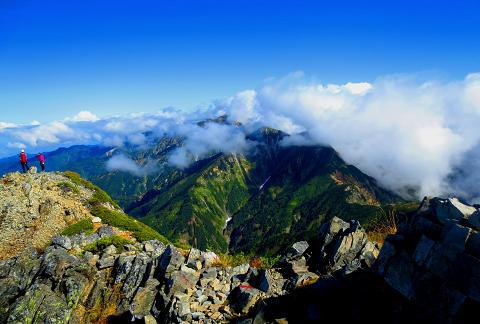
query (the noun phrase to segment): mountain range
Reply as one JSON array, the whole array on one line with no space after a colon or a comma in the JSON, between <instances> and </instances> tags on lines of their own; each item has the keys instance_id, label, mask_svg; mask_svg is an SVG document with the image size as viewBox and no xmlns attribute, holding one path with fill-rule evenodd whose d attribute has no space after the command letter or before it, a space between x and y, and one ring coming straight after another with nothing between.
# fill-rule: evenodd
<instances>
[{"instance_id":1,"label":"mountain range","mask_svg":"<svg viewBox=\"0 0 480 324\"><path fill-rule=\"evenodd\" d=\"M274 255L295 241L313 239L323 223L336 216L346 220L356 219L367 229L385 218L389 209L401 207L407 202L396 194L381 187L376 180L345 162L333 148L321 146L285 146L283 140L290 135L265 126L247 136L254 148L248 152L227 154L215 152L182 170L169 165L168 160L173 150L183 145L183 138L174 136L150 138L150 144L142 147L128 146L123 147L77 146L62 148L46 153L47 169L53 171L74 171L103 189L131 215L149 225L172 241L214 251L266 255ZM155 165L143 174L108 168L108 161L114 156L123 156L133 161L139 166ZM13 157L0 160L0 174L18 169L17 158ZM206 120L200 126L211 122L224 123L225 119Z\"/></svg>"}]
</instances>

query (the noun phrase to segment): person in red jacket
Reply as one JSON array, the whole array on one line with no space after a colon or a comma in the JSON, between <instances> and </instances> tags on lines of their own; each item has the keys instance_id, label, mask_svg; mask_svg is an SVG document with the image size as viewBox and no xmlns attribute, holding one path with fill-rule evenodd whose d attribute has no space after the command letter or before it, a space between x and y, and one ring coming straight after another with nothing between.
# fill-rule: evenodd
<instances>
[{"instance_id":1,"label":"person in red jacket","mask_svg":"<svg viewBox=\"0 0 480 324\"><path fill-rule=\"evenodd\" d=\"M28 165L28 161L27 156L24 150L22 148L20 155L20 162L22 167L23 173L26 173L29 169Z\"/></svg>"},{"instance_id":2,"label":"person in red jacket","mask_svg":"<svg viewBox=\"0 0 480 324\"><path fill-rule=\"evenodd\" d=\"M45 170L45 157L43 153L39 153L35 156L37 156L37 160L38 159L40 164L41 170L43 173Z\"/></svg>"}]
</instances>

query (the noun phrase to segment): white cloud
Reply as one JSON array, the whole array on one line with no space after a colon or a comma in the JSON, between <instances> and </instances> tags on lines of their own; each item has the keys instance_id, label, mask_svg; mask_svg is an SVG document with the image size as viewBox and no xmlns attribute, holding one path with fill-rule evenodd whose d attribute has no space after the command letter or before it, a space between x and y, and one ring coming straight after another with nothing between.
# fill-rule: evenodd
<instances>
[{"instance_id":1,"label":"white cloud","mask_svg":"<svg viewBox=\"0 0 480 324\"><path fill-rule=\"evenodd\" d=\"M15 143L9 142L8 141L7 146L8 148L23 149L27 148L26 147L26 145L22 143L18 142L13 142Z\"/></svg>"},{"instance_id":2,"label":"white cloud","mask_svg":"<svg viewBox=\"0 0 480 324\"><path fill-rule=\"evenodd\" d=\"M81 111L76 115L70 118L66 118L66 121L79 122L94 122L99 120L99 118L95 115L89 111Z\"/></svg>"},{"instance_id":3,"label":"white cloud","mask_svg":"<svg viewBox=\"0 0 480 324\"><path fill-rule=\"evenodd\" d=\"M348 83L344 85L344 88L348 90L353 94L357 95L361 95L365 94L371 90L373 88L371 84L366 82L356 83L348 82Z\"/></svg>"},{"instance_id":4,"label":"white cloud","mask_svg":"<svg viewBox=\"0 0 480 324\"><path fill-rule=\"evenodd\" d=\"M2 129L16 128L17 126L17 125L13 123L1 122L0 123L0 131L4 130Z\"/></svg>"},{"instance_id":5,"label":"white cloud","mask_svg":"<svg viewBox=\"0 0 480 324\"><path fill-rule=\"evenodd\" d=\"M156 171L158 169L158 165L155 161L150 161L144 165L140 165L136 163L136 162L129 158L124 155L116 155L107 161L106 169L110 171L121 171L130 173L136 176L144 176Z\"/></svg>"},{"instance_id":6,"label":"white cloud","mask_svg":"<svg viewBox=\"0 0 480 324\"><path fill-rule=\"evenodd\" d=\"M75 138L77 135L75 131L64 123L56 121L50 123L31 127L23 128L14 133L15 137L22 141L27 143L33 146L37 146L40 144L57 144L67 140Z\"/></svg>"},{"instance_id":7,"label":"white cloud","mask_svg":"<svg viewBox=\"0 0 480 324\"><path fill-rule=\"evenodd\" d=\"M150 114L139 113L100 119L88 111L63 121L37 125L18 125L0 122L0 143L6 148L11 143L13 155L16 142L46 150L61 145L86 144L101 144L109 146L122 146L126 143L140 146L147 145L146 132L159 136L166 134L184 136L183 147L173 151L169 162L183 169L193 162L216 152L233 153L247 152L251 146L244 136L262 125L280 129L294 136L283 141L283 145L332 145L347 162L353 164L366 173L378 179L384 186L402 193L408 188L416 188L419 196L426 194L433 195L459 194L472 199L480 196L476 179L480 179L480 169L477 162L480 156L480 73L474 73L459 81L441 82L434 80L421 81L409 75L384 77L368 83L323 84L306 80L303 73L297 72L280 79L268 79L260 88L240 92L229 99L215 102L208 109L190 113L169 109ZM243 126L208 124L204 127L199 127L196 122L207 117L218 116L227 112L230 122L241 121ZM129 166L132 173L139 174L131 163L119 160Z\"/></svg>"},{"instance_id":8,"label":"white cloud","mask_svg":"<svg viewBox=\"0 0 480 324\"><path fill-rule=\"evenodd\" d=\"M238 127L230 125L224 125L213 123L208 123L204 128L196 125L185 125L178 129L177 134L186 137L183 146L175 150L170 157L169 162L174 165L180 168L184 168L190 165L193 161L197 161L213 153L242 153L248 150L249 144L245 137L245 135Z\"/></svg>"},{"instance_id":9,"label":"white cloud","mask_svg":"<svg viewBox=\"0 0 480 324\"><path fill-rule=\"evenodd\" d=\"M399 192L405 192L405 188L417 188L419 196L428 194L437 195L453 193L448 178L462 156L474 149L480 140L478 128L480 121L480 74L471 74L462 81L442 83L434 81L421 82L410 76L398 76L379 79L373 83L349 83L342 85L324 85L305 81L297 76L270 81L256 91L255 98L250 98L250 102L255 102L254 106L246 104L243 113L241 106L236 105L233 109L237 115L253 116L245 122L278 128L294 135L306 131L315 143L332 145L347 162L355 165L378 180L384 185ZM294 137L288 140L293 144L305 144L302 138ZM478 167L467 170L472 175L480 173ZM221 106L224 111L229 112L229 106Z\"/></svg>"}]
</instances>

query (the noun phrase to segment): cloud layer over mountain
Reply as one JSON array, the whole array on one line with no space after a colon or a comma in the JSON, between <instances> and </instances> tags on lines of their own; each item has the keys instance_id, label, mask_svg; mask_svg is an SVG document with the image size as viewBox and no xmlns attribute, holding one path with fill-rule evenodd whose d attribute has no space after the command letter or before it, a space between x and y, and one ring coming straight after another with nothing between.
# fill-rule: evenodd
<instances>
[{"instance_id":1,"label":"cloud layer over mountain","mask_svg":"<svg viewBox=\"0 0 480 324\"><path fill-rule=\"evenodd\" d=\"M169 162L179 167L186 167L193 161L213 152L247 152L251 144L245 139L245 135L261 126L268 126L280 129L294 136L285 141L284 145L307 145L320 144L333 146L347 162L355 165L368 174L376 178L385 186L403 194L412 189L420 196L425 195L460 194L469 199L479 199L480 195L476 179L480 179L480 130L480 74L470 74L464 80L444 82L433 80L419 80L416 76L404 75L380 78L372 83L347 83L342 85L324 84L306 79L302 73L295 73L281 79L269 80L257 89L243 91L226 100L214 102L209 108L192 113L169 109L153 114L138 114L100 118L89 112L82 112L75 116L46 124L16 125L4 121L0 123L2 155L13 153L12 148L26 148L34 151L75 144L101 144L109 146L121 146L127 143L140 146L149 145L147 133L156 135L173 134L185 137L185 146L172 152ZM204 127L197 125L198 120L227 114L231 122L241 122L243 126L210 124ZM122 161L113 161L110 166L126 170ZM141 174L133 165L130 172ZM308 138L302 136L307 131Z\"/></svg>"}]
</instances>

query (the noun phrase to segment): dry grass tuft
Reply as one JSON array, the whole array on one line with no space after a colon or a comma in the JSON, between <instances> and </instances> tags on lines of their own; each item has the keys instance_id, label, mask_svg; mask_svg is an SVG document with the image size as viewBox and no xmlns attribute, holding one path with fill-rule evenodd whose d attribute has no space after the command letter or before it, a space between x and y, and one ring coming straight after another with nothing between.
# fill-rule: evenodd
<instances>
[{"instance_id":1,"label":"dry grass tuft","mask_svg":"<svg viewBox=\"0 0 480 324\"><path fill-rule=\"evenodd\" d=\"M367 233L370 240L379 243L383 244L387 236L397 233L398 229L397 224L397 212L393 209L388 209L386 212L382 207L382 217L378 220L372 224L371 229Z\"/></svg>"}]
</instances>

